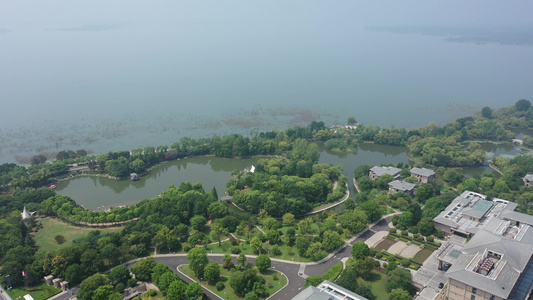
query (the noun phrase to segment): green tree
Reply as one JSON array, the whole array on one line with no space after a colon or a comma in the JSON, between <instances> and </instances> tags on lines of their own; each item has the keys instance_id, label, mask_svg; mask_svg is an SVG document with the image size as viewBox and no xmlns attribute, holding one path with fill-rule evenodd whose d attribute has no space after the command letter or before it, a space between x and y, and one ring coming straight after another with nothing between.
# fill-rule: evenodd
<instances>
[{"instance_id":1,"label":"green tree","mask_svg":"<svg viewBox=\"0 0 533 300\"><path fill-rule=\"evenodd\" d=\"M203 278L205 266L208 264L208 260L207 256L206 249L202 247L197 247L190 250L187 255L187 259L189 260L189 265L190 269L194 272L196 277L199 278Z\"/></svg>"},{"instance_id":2,"label":"green tree","mask_svg":"<svg viewBox=\"0 0 533 300\"><path fill-rule=\"evenodd\" d=\"M348 210L338 217L338 221L342 227L348 229L352 234L358 233L365 229L368 223L368 219L364 211L360 210Z\"/></svg>"},{"instance_id":3,"label":"green tree","mask_svg":"<svg viewBox=\"0 0 533 300\"><path fill-rule=\"evenodd\" d=\"M420 234L421 234L425 236L429 236L433 234L435 231L435 226L432 218L428 217L424 217L426 218L422 218L418 225L417 224Z\"/></svg>"},{"instance_id":4,"label":"green tree","mask_svg":"<svg viewBox=\"0 0 533 300\"><path fill-rule=\"evenodd\" d=\"M393 289L389 295L389 300L411 300L412 298L412 296L406 291L402 289Z\"/></svg>"},{"instance_id":5,"label":"green tree","mask_svg":"<svg viewBox=\"0 0 533 300\"><path fill-rule=\"evenodd\" d=\"M109 279L106 275L97 273L87 278L81 283L80 288L77 294L77 298L81 300L89 300L93 299L94 293L99 287L104 286L110 283Z\"/></svg>"},{"instance_id":6,"label":"green tree","mask_svg":"<svg viewBox=\"0 0 533 300\"><path fill-rule=\"evenodd\" d=\"M213 283L217 282L220 277L221 269L219 264L213 261L210 261L205 267L204 271L204 275L205 279L212 283Z\"/></svg>"},{"instance_id":7,"label":"green tree","mask_svg":"<svg viewBox=\"0 0 533 300\"><path fill-rule=\"evenodd\" d=\"M353 125L357 123L356 118L353 116L349 116L347 119L347 125Z\"/></svg>"},{"instance_id":8,"label":"green tree","mask_svg":"<svg viewBox=\"0 0 533 300\"><path fill-rule=\"evenodd\" d=\"M129 269L125 266L123 265L119 265L112 269L110 273L109 274L109 279L114 283L112 284L122 283L125 285L127 282L131 277Z\"/></svg>"},{"instance_id":9,"label":"green tree","mask_svg":"<svg viewBox=\"0 0 533 300\"><path fill-rule=\"evenodd\" d=\"M481 113L483 118L491 119L492 118L492 114L493 112L491 108L487 106L482 108Z\"/></svg>"},{"instance_id":10,"label":"green tree","mask_svg":"<svg viewBox=\"0 0 533 300\"><path fill-rule=\"evenodd\" d=\"M228 215L228 209L225 203L221 201L217 201L212 203L211 203L208 208L208 215L209 213L211 219L215 219L224 217L224 216Z\"/></svg>"},{"instance_id":11,"label":"green tree","mask_svg":"<svg viewBox=\"0 0 533 300\"><path fill-rule=\"evenodd\" d=\"M179 280L175 280L171 283L170 284L167 289L167 295L166 295L168 300L180 300L185 299L187 287L188 285L184 283L181 279L177 279Z\"/></svg>"},{"instance_id":12,"label":"green tree","mask_svg":"<svg viewBox=\"0 0 533 300\"><path fill-rule=\"evenodd\" d=\"M202 299L203 291L201 286L197 283L192 283L188 285L187 286L185 293L186 297L189 299L194 300L192 299L197 300Z\"/></svg>"},{"instance_id":13,"label":"green tree","mask_svg":"<svg viewBox=\"0 0 533 300\"><path fill-rule=\"evenodd\" d=\"M405 228L407 228L413 225L413 215L411 212L407 211L407 212L402 213L399 220L400 225L404 227Z\"/></svg>"},{"instance_id":14,"label":"green tree","mask_svg":"<svg viewBox=\"0 0 533 300\"><path fill-rule=\"evenodd\" d=\"M160 263L158 263L153 267L152 276L151 274L152 281L156 286L159 284L159 280L163 274L167 273L172 272L168 266L164 264Z\"/></svg>"},{"instance_id":15,"label":"green tree","mask_svg":"<svg viewBox=\"0 0 533 300\"><path fill-rule=\"evenodd\" d=\"M408 270L401 268L396 268L390 272L388 277L388 281L386 285L387 289L389 292L395 289L402 289L406 291L411 295L414 295L414 287L412 283L412 278L411 274Z\"/></svg>"},{"instance_id":16,"label":"green tree","mask_svg":"<svg viewBox=\"0 0 533 300\"><path fill-rule=\"evenodd\" d=\"M207 222L206 218L200 215L196 215L190 219L190 221L191 227L199 231L203 231Z\"/></svg>"},{"instance_id":17,"label":"green tree","mask_svg":"<svg viewBox=\"0 0 533 300\"><path fill-rule=\"evenodd\" d=\"M364 242L360 241L356 241L353 245L351 251L351 253L354 259L359 260L363 259L368 256L370 255L370 250L368 246Z\"/></svg>"},{"instance_id":18,"label":"green tree","mask_svg":"<svg viewBox=\"0 0 533 300\"><path fill-rule=\"evenodd\" d=\"M443 176L444 181L454 186L455 186L463 181L464 177L465 176L461 173L453 169L449 169L447 170L446 170Z\"/></svg>"},{"instance_id":19,"label":"green tree","mask_svg":"<svg viewBox=\"0 0 533 300\"><path fill-rule=\"evenodd\" d=\"M305 254L309 247L311 243L311 239L310 237L302 236L298 236L296 239L295 243L295 247L296 247L300 256L305 256Z\"/></svg>"},{"instance_id":20,"label":"green tree","mask_svg":"<svg viewBox=\"0 0 533 300\"><path fill-rule=\"evenodd\" d=\"M310 245L306 252L306 256L310 258L315 261L320 259L322 255L322 243L319 242L315 242Z\"/></svg>"},{"instance_id":21,"label":"green tree","mask_svg":"<svg viewBox=\"0 0 533 300\"><path fill-rule=\"evenodd\" d=\"M374 222L380 219L384 212L384 211L383 207L379 206L377 202L373 200L369 200L359 205L360 209L364 211L368 218L369 222Z\"/></svg>"},{"instance_id":22,"label":"green tree","mask_svg":"<svg viewBox=\"0 0 533 300\"><path fill-rule=\"evenodd\" d=\"M263 254L264 255L260 255L256 258L255 263L260 272L264 272L267 269L271 267L271 261L269 257L267 255Z\"/></svg>"},{"instance_id":23,"label":"green tree","mask_svg":"<svg viewBox=\"0 0 533 300\"><path fill-rule=\"evenodd\" d=\"M328 230L323 233L323 236L322 245L324 245L324 250L328 252L330 252L338 248L344 244L344 241L342 237L335 231Z\"/></svg>"},{"instance_id":24,"label":"green tree","mask_svg":"<svg viewBox=\"0 0 533 300\"><path fill-rule=\"evenodd\" d=\"M521 99L516 102L515 105L516 110L521 111L527 111L531 107L531 103L530 101L525 99Z\"/></svg>"},{"instance_id":25,"label":"green tree","mask_svg":"<svg viewBox=\"0 0 533 300\"><path fill-rule=\"evenodd\" d=\"M294 215L290 213L287 213L283 215L282 219L283 225L290 226L294 225L294 224L296 220Z\"/></svg>"},{"instance_id":26,"label":"green tree","mask_svg":"<svg viewBox=\"0 0 533 300\"><path fill-rule=\"evenodd\" d=\"M368 280L372 275L372 270L374 269L375 265L375 261L373 258L369 257L365 257L364 259L359 260L357 264L359 273L362 278Z\"/></svg>"},{"instance_id":27,"label":"green tree","mask_svg":"<svg viewBox=\"0 0 533 300\"><path fill-rule=\"evenodd\" d=\"M239 265L239 266L244 267L247 259L246 260L246 256L242 253L238 256L237 261Z\"/></svg>"},{"instance_id":28,"label":"green tree","mask_svg":"<svg viewBox=\"0 0 533 300\"><path fill-rule=\"evenodd\" d=\"M168 290L174 281L180 281L180 276L175 273L171 272L167 272L160 276L159 281L157 286L163 293L167 293Z\"/></svg>"},{"instance_id":29,"label":"green tree","mask_svg":"<svg viewBox=\"0 0 533 300\"><path fill-rule=\"evenodd\" d=\"M276 245L280 243L281 242L279 232L276 230L267 230L266 233L266 238L271 245Z\"/></svg>"},{"instance_id":30,"label":"green tree","mask_svg":"<svg viewBox=\"0 0 533 300\"><path fill-rule=\"evenodd\" d=\"M226 227L225 229L220 219L216 219L211 226L211 233L212 237L216 239L218 242L220 247L221 243L221 237L230 233Z\"/></svg>"},{"instance_id":31,"label":"green tree","mask_svg":"<svg viewBox=\"0 0 533 300\"><path fill-rule=\"evenodd\" d=\"M429 183L424 183L422 184L416 188L415 187L416 196L420 203L424 203L425 201L433 196L433 185Z\"/></svg>"},{"instance_id":32,"label":"green tree","mask_svg":"<svg viewBox=\"0 0 533 300\"><path fill-rule=\"evenodd\" d=\"M105 286L101 286L96 289L91 299L94 300L119 300L123 299L123 296L119 293L115 291L114 292L113 286L107 285Z\"/></svg>"},{"instance_id":33,"label":"green tree","mask_svg":"<svg viewBox=\"0 0 533 300\"><path fill-rule=\"evenodd\" d=\"M251 241L250 240L250 245L251 247L255 253L259 253L259 252L262 248L262 244L261 240L257 237L253 237Z\"/></svg>"},{"instance_id":34,"label":"green tree","mask_svg":"<svg viewBox=\"0 0 533 300\"><path fill-rule=\"evenodd\" d=\"M70 285L74 286L81 282L83 278L84 272L83 268L78 264L75 263L70 265L66 268L65 275L65 280L69 282Z\"/></svg>"},{"instance_id":35,"label":"green tree","mask_svg":"<svg viewBox=\"0 0 533 300\"><path fill-rule=\"evenodd\" d=\"M245 295L245 300L259 300L259 297L254 292L250 292Z\"/></svg>"},{"instance_id":36,"label":"green tree","mask_svg":"<svg viewBox=\"0 0 533 300\"><path fill-rule=\"evenodd\" d=\"M150 281L152 275L153 269L156 265L157 263L153 257L148 257L150 258L142 259L133 266L132 266L131 270L137 280L144 281Z\"/></svg>"},{"instance_id":37,"label":"green tree","mask_svg":"<svg viewBox=\"0 0 533 300\"><path fill-rule=\"evenodd\" d=\"M146 169L145 162L140 159L136 159L132 162L131 162L129 166L132 172L139 173L143 173Z\"/></svg>"}]
</instances>

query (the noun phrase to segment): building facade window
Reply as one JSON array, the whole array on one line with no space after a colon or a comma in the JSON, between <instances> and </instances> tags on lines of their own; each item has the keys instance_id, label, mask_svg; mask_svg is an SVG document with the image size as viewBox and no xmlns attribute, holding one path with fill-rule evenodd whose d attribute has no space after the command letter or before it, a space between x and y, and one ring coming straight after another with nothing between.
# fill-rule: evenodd
<instances>
[{"instance_id":1,"label":"building facade window","mask_svg":"<svg viewBox=\"0 0 533 300\"><path fill-rule=\"evenodd\" d=\"M472 294L477 294L477 288L472 288Z\"/></svg>"},{"instance_id":2,"label":"building facade window","mask_svg":"<svg viewBox=\"0 0 533 300\"><path fill-rule=\"evenodd\" d=\"M476 299L475 295L471 295L471 298L469 299L474 300Z\"/></svg>"}]
</instances>

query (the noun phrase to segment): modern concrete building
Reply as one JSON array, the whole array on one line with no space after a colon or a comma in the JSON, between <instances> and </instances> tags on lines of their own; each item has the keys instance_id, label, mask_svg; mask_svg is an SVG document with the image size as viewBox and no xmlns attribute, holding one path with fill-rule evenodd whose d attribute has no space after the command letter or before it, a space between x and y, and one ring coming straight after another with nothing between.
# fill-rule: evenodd
<instances>
[{"instance_id":1,"label":"modern concrete building","mask_svg":"<svg viewBox=\"0 0 533 300\"><path fill-rule=\"evenodd\" d=\"M491 300L523 300L528 298L533 288L533 221L533 216L515 212L517 204L501 199L495 199L487 201L485 195L466 191L459 196L434 220L437 228L447 233L472 238L465 244L456 244L449 242L443 245L437 254L440 269L444 266L450 266L446 274L448 285L446 292L446 299L474 300L478 299Z\"/></svg>"},{"instance_id":2,"label":"modern concrete building","mask_svg":"<svg viewBox=\"0 0 533 300\"><path fill-rule=\"evenodd\" d=\"M468 237L475 233L480 225L493 216L498 215L505 211L513 211L518 204L500 199L493 199L493 201L487 201L485 195L468 191L464 191L461 195L455 198L450 205L434 219L436 229L442 230L446 234L450 234L455 233L463 236Z\"/></svg>"},{"instance_id":3,"label":"modern concrete building","mask_svg":"<svg viewBox=\"0 0 533 300\"><path fill-rule=\"evenodd\" d=\"M302 291L294 297L293 296L292 300L368 300L368 299L350 291L327 280L325 280L316 287L310 286Z\"/></svg>"},{"instance_id":4,"label":"modern concrete building","mask_svg":"<svg viewBox=\"0 0 533 300\"><path fill-rule=\"evenodd\" d=\"M388 183L389 187L389 193L392 194L401 193L405 193L410 195L414 195L414 189L416 185L408 182L397 180Z\"/></svg>"},{"instance_id":5,"label":"modern concrete building","mask_svg":"<svg viewBox=\"0 0 533 300\"><path fill-rule=\"evenodd\" d=\"M393 167L385 167L375 166L370 169L369 176L372 180L378 179L380 177L387 174L392 176L395 179L399 179L400 175L401 169Z\"/></svg>"},{"instance_id":6,"label":"modern concrete building","mask_svg":"<svg viewBox=\"0 0 533 300\"><path fill-rule=\"evenodd\" d=\"M428 183L433 181L435 177L435 173L433 170L424 168L417 168L415 167L410 170L411 175L416 177L417 178L419 183Z\"/></svg>"},{"instance_id":7,"label":"modern concrete building","mask_svg":"<svg viewBox=\"0 0 533 300\"><path fill-rule=\"evenodd\" d=\"M524 300L530 295L533 285L533 230L528 230L529 226L520 228L508 225L506 221L502 221L502 223L498 222L495 231L485 229L479 230L471 240L460 250L460 254L446 273L448 280L448 287L446 295L448 299L465 299L474 300L478 299L493 300L505 299L514 300Z\"/></svg>"}]
</instances>

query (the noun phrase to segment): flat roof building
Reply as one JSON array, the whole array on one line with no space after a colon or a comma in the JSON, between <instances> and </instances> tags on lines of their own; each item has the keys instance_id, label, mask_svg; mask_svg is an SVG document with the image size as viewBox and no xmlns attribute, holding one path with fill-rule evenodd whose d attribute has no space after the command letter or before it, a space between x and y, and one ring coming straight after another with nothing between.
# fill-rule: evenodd
<instances>
[{"instance_id":1,"label":"flat roof building","mask_svg":"<svg viewBox=\"0 0 533 300\"><path fill-rule=\"evenodd\" d=\"M453 201L439 216L434 219L436 227L449 233L472 237L467 243L458 245L448 242L442 246L437 255L440 269L445 263L451 265L446 274L448 285L446 292L446 299L455 299L515 300L528 298L533 288L533 222L533 216L514 212L518 204L497 198L487 202L485 195L466 191Z\"/></svg>"},{"instance_id":2,"label":"flat roof building","mask_svg":"<svg viewBox=\"0 0 533 300\"><path fill-rule=\"evenodd\" d=\"M310 286L302 291L294 297L293 296L292 300L368 300L368 299L346 289L327 280L325 280L316 287Z\"/></svg>"}]
</instances>

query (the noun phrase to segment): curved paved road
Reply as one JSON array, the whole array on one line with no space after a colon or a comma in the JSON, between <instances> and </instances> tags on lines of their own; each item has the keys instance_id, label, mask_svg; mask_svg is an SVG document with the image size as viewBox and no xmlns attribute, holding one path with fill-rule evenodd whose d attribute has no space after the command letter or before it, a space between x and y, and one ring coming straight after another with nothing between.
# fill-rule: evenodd
<instances>
[{"instance_id":1,"label":"curved paved road","mask_svg":"<svg viewBox=\"0 0 533 300\"><path fill-rule=\"evenodd\" d=\"M351 247L355 241L365 241L379 231L388 231L388 225L393 215L389 215L376 223L355 237L349 240L340 248L320 261L309 263L304 263L288 261L276 259L272 259L272 268L285 274L288 280L288 284L277 293L267 299L278 300L284 300L291 299L302 290L305 283L304 277L311 275L322 275L336 263L344 258L351 257ZM157 261L168 266L188 283L193 282L181 274L177 270L177 266L190 263L184 254L167 254L153 256ZM224 254L208 254L209 259L222 264ZM70 293L63 292L50 299L59 300L66 300L71 297ZM208 297L216 300L220 298L208 290L204 288L204 291ZM247 256L247 263L255 263L255 256ZM124 263L129 267L138 261L138 259ZM235 264L237 255L232 255Z\"/></svg>"}]
</instances>

